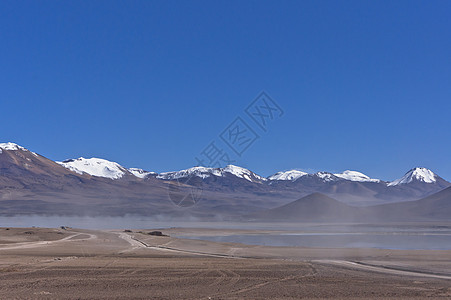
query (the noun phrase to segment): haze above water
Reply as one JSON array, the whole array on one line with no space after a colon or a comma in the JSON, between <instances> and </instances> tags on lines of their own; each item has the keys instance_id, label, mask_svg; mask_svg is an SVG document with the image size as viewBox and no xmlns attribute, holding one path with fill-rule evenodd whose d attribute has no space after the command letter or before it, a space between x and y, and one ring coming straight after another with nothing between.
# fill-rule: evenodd
<instances>
[{"instance_id":1,"label":"haze above water","mask_svg":"<svg viewBox=\"0 0 451 300\"><path fill-rule=\"evenodd\" d=\"M261 223L213 222L198 222L194 220L187 222L149 219L141 216L113 217L70 217L48 216L18 216L14 217L0 217L0 227L52 227L67 226L86 229L161 229L177 227L184 228L229 229L229 233L222 233L219 229L212 233L200 235L195 232L178 237L182 238L208 240L218 242L229 242L253 245L303 247L344 248L373 248L388 249L417 250L421 249L430 250L451 250L451 224L436 223L382 224L327 224ZM236 229L255 230L251 232L230 234L230 229Z\"/></svg>"}]
</instances>

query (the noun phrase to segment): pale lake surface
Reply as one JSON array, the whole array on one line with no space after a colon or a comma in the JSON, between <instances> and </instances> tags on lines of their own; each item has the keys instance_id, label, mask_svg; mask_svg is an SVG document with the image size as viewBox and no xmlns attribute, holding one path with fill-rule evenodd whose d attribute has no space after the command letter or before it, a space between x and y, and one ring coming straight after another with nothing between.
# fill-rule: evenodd
<instances>
[{"instance_id":1,"label":"pale lake surface","mask_svg":"<svg viewBox=\"0 0 451 300\"><path fill-rule=\"evenodd\" d=\"M396 232L384 233L323 233L320 232L316 233L294 233L286 234L282 233L274 234L247 234L216 236L180 236L181 238L198 239L219 242L226 242L239 243L251 245L280 246L299 247L338 248L369 248L390 249L413 250L451 250L451 234L405 233Z\"/></svg>"}]
</instances>

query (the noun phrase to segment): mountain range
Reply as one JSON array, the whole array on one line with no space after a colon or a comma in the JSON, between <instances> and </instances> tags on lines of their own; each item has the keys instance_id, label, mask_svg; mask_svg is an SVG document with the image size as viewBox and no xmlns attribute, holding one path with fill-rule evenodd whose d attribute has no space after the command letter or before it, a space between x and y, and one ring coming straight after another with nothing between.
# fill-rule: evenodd
<instances>
[{"instance_id":1,"label":"mountain range","mask_svg":"<svg viewBox=\"0 0 451 300\"><path fill-rule=\"evenodd\" d=\"M262 177L247 169L231 165L221 168L194 167L186 170L172 172L158 173L147 171L137 168L126 168L117 163L98 158L86 158L70 159L60 162L55 162L14 143L1 143L0 148L0 214L5 215L25 214L108 215L136 214L159 217L185 217L205 219L218 219L249 215L284 206L310 195L322 195L338 202L338 206L344 205L353 209L366 209L361 207L412 201L427 197L451 187L450 183L426 168L413 168L400 178L391 182L371 178L357 171L345 171L341 173L318 172L311 174L297 170L283 171L267 177ZM193 205L179 205L178 199L186 199L186 193L191 195Z\"/></svg>"},{"instance_id":2,"label":"mountain range","mask_svg":"<svg viewBox=\"0 0 451 300\"><path fill-rule=\"evenodd\" d=\"M451 186L439 192L420 200L379 205L362 207L351 206L320 193L314 193L284 205L245 216L244 219L248 221L281 222L343 222L347 223L390 222L420 222L443 221L449 221L451 213Z\"/></svg>"}]
</instances>

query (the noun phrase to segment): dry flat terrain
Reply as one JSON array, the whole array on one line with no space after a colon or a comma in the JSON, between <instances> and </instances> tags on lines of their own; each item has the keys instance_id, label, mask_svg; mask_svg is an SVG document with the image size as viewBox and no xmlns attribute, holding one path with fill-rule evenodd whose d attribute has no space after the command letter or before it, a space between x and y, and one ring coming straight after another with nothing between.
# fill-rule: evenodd
<instances>
[{"instance_id":1,"label":"dry flat terrain","mask_svg":"<svg viewBox=\"0 0 451 300\"><path fill-rule=\"evenodd\" d=\"M247 246L239 244L210 242L151 236L144 233L117 231L94 231L73 229L13 228L7 230L3 228L0 232L0 299L7 299L235 299L316 299L320 298L339 299L435 299L451 299L451 251L406 251L363 249L316 249L280 247ZM163 232L171 235L180 233L202 235L205 231L198 229L173 229Z\"/></svg>"}]
</instances>

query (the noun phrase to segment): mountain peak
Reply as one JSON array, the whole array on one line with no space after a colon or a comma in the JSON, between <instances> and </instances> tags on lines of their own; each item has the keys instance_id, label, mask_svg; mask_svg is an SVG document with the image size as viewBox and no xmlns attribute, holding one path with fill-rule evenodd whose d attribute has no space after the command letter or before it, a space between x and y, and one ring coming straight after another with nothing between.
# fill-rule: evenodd
<instances>
[{"instance_id":1,"label":"mountain peak","mask_svg":"<svg viewBox=\"0 0 451 300\"><path fill-rule=\"evenodd\" d=\"M234 165L228 165L224 168L220 169L223 173L229 173L236 176L240 178L243 178L247 180L252 182L255 179L263 181L267 179L260 176L245 168L236 166Z\"/></svg>"},{"instance_id":2,"label":"mountain peak","mask_svg":"<svg viewBox=\"0 0 451 300\"><path fill-rule=\"evenodd\" d=\"M199 177L203 179L207 178L213 175L219 176L220 174L219 170L217 169L205 167L197 166L187 169L178 171L166 172L161 173L156 177L159 179L172 180L194 176Z\"/></svg>"},{"instance_id":3,"label":"mountain peak","mask_svg":"<svg viewBox=\"0 0 451 300\"><path fill-rule=\"evenodd\" d=\"M144 178L148 176L149 175L157 175L157 173L143 170L144 169L136 168L130 168L127 170L135 176L139 178Z\"/></svg>"},{"instance_id":4,"label":"mountain peak","mask_svg":"<svg viewBox=\"0 0 451 300\"><path fill-rule=\"evenodd\" d=\"M0 154L1 154L3 150L8 151L19 151L17 150L25 151L29 152L36 156L37 156L37 154L33 152L32 152L25 148L15 143L9 142L5 143L0 143Z\"/></svg>"},{"instance_id":5,"label":"mountain peak","mask_svg":"<svg viewBox=\"0 0 451 300\"><path fill-rule=\"evenodd\" d=\"M284 171L278 172L272 175L267 178L268 180L272 180L291 181L295 181L299 178L303 176L308 175L308 173L297 170L292 170L288 171Z\"/></svg>"},{"instance_id":6,"label":"mountain peak","mask_svg":"<svg viewBox=\"0 0 451 300\"><path fill-rule=\"evenodd\" d=\"M162 173L156 177L158 178L168 180L183 178L194 176L199 177L203 179L207 178L211 176L224 177L227 173L235 176L252 182L257 181L265 181L266 179L258 175L247 169L233 165L229 165L223 168L214 168L198 166L194 167L184 170L173 172L168 172Z\"/></svg>"},{"instance_id":7,"label":"mountain peak","mask_svg":"<svg viewBox=\"0 0 451 300\"><path fill-rule=\"evenodd\" d=\"M423 167L417 167L410 170L402 177L396 180L389 183L388 186L394 186L402 184L407 184L413 182L434 183L437 181L437 177L438 177L435 173L428 169Z\"/></svg>"},{"instance_id":8,"label":"mountain peak","mask_svg":"<svg viewBox=\"0 0 451 300\"><path fill-rule=\"evenodd\" d=\"M127 171L126 169L117 163L109 161L104 159L96 158L85 158L81 157L77 159L72 159L66 160L62 162L56 162L70 170L80 174L86 173L92 176L103 177L105 178L116 179L122 178Z\"/></svg>"},{"instance_id":9,"label":"mountain peak","mask_svg":"<svg viewBox=\"0 0 451 300\"><path fill-rule=\"evenodd\" d=\"M339 178L333 174L328 172L320 171L321 172L314 173L312 176L319 178L323 181L326 182L336 181Z\"/></svg>"},{"instance_id":10,"label":"mountain peak","mask_svg":"<svg viewBox=\"0 0 451 300\"><path fill-rule=\"evenodd\" d=\"M362 182L380 182L380 180L378 179L373 179L366 175L360 172L356 171L347 170L342 173L334 174L336 176L343 179L351 181Z\"/></svg>"},{"instance_id":11,"label":"mountain peak","mask_svg":"<svg viewBox=\"0 0 451 300\"><path fill-rule=\"evenodd\" d=\"M6 142L8 143L0 143L0 152L1 154L2 150L10 151L14 151L19 150L28 151L27 149L17 144L10 142Z\"/></svg>"}]
</instances>

